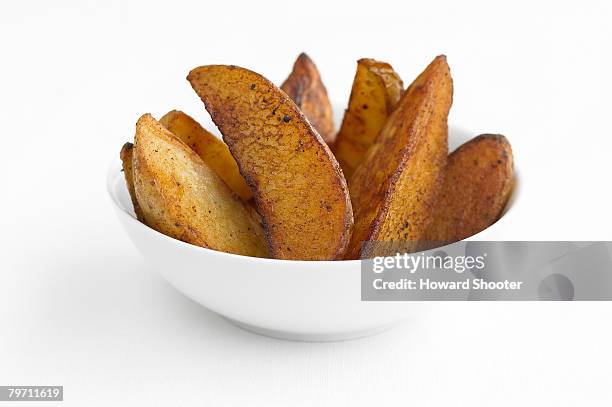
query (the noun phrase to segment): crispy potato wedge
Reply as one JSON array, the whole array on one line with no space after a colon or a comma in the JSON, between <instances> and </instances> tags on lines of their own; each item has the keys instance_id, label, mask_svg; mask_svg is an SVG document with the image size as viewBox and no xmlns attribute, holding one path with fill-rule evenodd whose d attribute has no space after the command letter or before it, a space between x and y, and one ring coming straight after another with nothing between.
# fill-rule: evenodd
<instances>
[{"instance_id":1,"label":"crispy potato wedge","mask_svg":"<svg viewBox=\"0 0 612 407\"><path fill-rule=\"evenodd\" d=\"M219 128L253 194L258 211L262 217L270 254L275 258L302 260L331 260L343 257L349 239L353 222L352 211L346 182L338 164L326 144L287 95L261 75L240 67L219 65L211 65L197 68L191 71L187 78L204 103L213 120Z\"/></svg>"},{"instance_id":2,"label":"crispy potato wedge","mask_svg":"<svg viewBox=\"0 0 612 407\"><path fill-rule=\"evenodd\" d=\"M417 78L404 95L364 158L364 162L358 167L350 181L350 188L355 217L355 226L346 258L364 258L396 254L388 252L388 243L401 244L393 249L409 252L414 251L429 227L435 202L442 185L443 173L447 158L447 117L452 101L453 86L449 68L445 56L438 56Z\"/></svg>"},{"instance_id":3,"label":"crispy potato wedge","mask_svg":"<svg viewBox=\"0 0 612 407\"><path fill-rule=\"evenodd\" d=\"M395 108L403 92L403 83L399 76L389 64L371 59L359 59L349 101L338 136L332 148L336 157L342 168L346 178L350 180L356 168L364 159L366 153L380 132L388 117Z\"/></svg>"},{"instance_id":4,"label":"crispy potato wedge","mask_svg":"<svg viewBox=\"0 0 612 407\"><path fill-rule=\"evenodd\" d=\"M429 248L438 247L464 239L483 230L498 220L510 196L514 182L513 157L511 146L505 137L501 135L483 134L464 144L449 155L442 191L435 207L433 220L426 235L426 243Z\"/></svg>"},{"instance_id":5,"label":"crispy potato wedge","mask_svg":"<svg viewBox=\"0 0 612 407\"><path fill-rule=\"evenodd\" d=\"M136 197L134 186L133 167L133 144L127 141L123 146L120 152L120 158L122 161L122 167L128 190L133 206L134 211L139 221L144 222L144 217L141 209Z\"/></svg>"},{"instance_id":6,"label":"crispy potato wedge","mask_svg":"<svg viewBox=\"0 0 612 407\"><path fill-rule=\"evenodd\" d=\"M197 154L158 122L150 114L145 114L139 120L136 127L134 154L134 183L136 196L148 225L161 233L192 244L220 251L250 256L266 257L267 251L263 229L250 208L234 194L215 172L205 164Z\"/></svg>"},{"instance_id":7,"label":"crispy potato wedge","mask_svg":"<svg viewBox=\"0 0 612 407\"><path fill-rule=\"evenodd\" d=\"M332 106L329 100L326 89L322 82L318 69L314 63L307 54L301 53L298 57L293 66L293 70L289 76L281 86L281 88L295 103L318 132L326 143L330 144L334 141L335 135Z\"/></svg>"},{"instance_id":8,"label":"crispy potato wedge","mask_svg":"<svg viewBox=\"0 0 612 407\"><path fill-rule=\"evenodd\" d=\"M169 112L160 119L160 123L186 144L192 148L209 167L213 169L234 192L244 200L248 200L252 198L252 194L246 182L240 173L236 162L224 142L202 127L199 123L189 116L181 111L174 110Z\"/></svg>"}]
</instances>

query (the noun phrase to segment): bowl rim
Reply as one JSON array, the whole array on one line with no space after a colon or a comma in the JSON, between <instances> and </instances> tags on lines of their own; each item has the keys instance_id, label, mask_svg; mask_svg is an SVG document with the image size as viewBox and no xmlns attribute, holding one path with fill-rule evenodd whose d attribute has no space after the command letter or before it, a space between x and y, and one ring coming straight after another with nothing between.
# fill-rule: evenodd
<instances>
[{"instance_id":1,"label":"bowl rim","mask_svg":"<svg viewBox=\"0 0 612 407\"><path fill-rule=\"evenodd\" d=\"M127 222L133 222L139 227L145 229L154 236L163 240L171 241L189 250L204 251L210 255L233 258L240 260L258 261L264 263L279 265L283 264L290 265L295 265L299 264L300 266L313 265L325 266L336 265L355 266L361 263L365 259L349 260L297 260L266 258L247 256L238 254L219 251L199 246L184 242L166 235L152 228L141 222L131 215L119 201L116 192L115 187L118 177L124 180L122 164L120 158L116 157L111 160L108 167L106 183L107 192L111 201L115 207L117 213L121 216L129 218ZM516 163L514 163L514 183L512 191L499 219L491 225L480 232L463 240L467 241L472 240L478 241L480 236L499 223L505 221L516 205L517 198L522 188L522 178L516 168ZM441 246L434 250L439 250L446 246ZM326 270L328 267L321 267L320 270Z\"/></svg>"}]
</instances>

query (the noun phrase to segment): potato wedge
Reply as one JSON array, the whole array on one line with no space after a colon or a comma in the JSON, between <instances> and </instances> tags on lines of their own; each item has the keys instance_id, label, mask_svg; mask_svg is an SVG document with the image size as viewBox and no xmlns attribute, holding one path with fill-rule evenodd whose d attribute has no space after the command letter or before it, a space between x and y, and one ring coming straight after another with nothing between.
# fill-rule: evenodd
<instances>
[{"instance_id":1,"label":"potato wedge","mask_svg":"<svg viewBox=\"0 0 612 407\"><path fill-rule=\"evenodd\" d=\"M506 138L501 135L483 134L464 144L448 156L448 162L441 194L435 206L433 220L426 235L426 243L429 248L438 247L464 239L483 230L498 220L510 196L514 181L512 148Z\"/></svg>"},{"instance_id":2,"label":"potato wedge","mask_svg":"<svg viewBox=\"0 0 612 407\"><path fill-rule=\"evenodd\" d=\"M262 227L248 206L230 190L217 174L204 163L197 154L158 122L150 114L145 114L139 120L136 127L134 154L134 176L136 196L148 225L161 233L192 244L220 251L250 256L266 257L267 251Z\"/></svg>"},{"instance_id":3,"label":"potato wedge","mask_svg":"<svg viewBox=\"0 0 612 407\"><path fill-rule=\"evenodd\" d=\"M441 188L448 151L447 142L447 117L452 101L452 80L445 56L438 56L417 78L404 95L366 155L363 163L358 167L350 181L350 188L355 216L355 226L346 258L365 258L394 254L385 249L389 243L398 244L397 250L413 252L429 227L435 201Z\"/></svg>"},{"instance_id":4,"label":"potato wedge","mask_svg":"<svg viewBox=\"0 0 612 407\"><path fill-rule=\"evenodd\" d=\"M123 146L120 153L120 158L122 161L122 167L128 190L133 206L133 208L138 220L144 223L144 217L141 209L136 197L134 186L133 167L133 144L127 141Z\"/></svg>"},{"instance_id":5,"label":"potato wedge","mask_svg":"<svg viewBox=\"0 0 612 407\"><path fill-rule=\"evenodd\" d=\"M350 180L356 168L364 159L366 153L380 132L388 117L395 108L403 92L403 83L399 76L389 64L371 59L359 59L347 110L345 112L342 124L335 143L332 148L335 155L342 168L346 178Z\"/></svg>"},{"instance_id":6,"label":"potato wedge","mask_svg":"<svg viewBox=\"0 0 612 407\"><path fill-rule=\"evenodd\" d=\"M293 70L289 76L281 86L281 88L295 103L318 132L326 143L330 144L334 141L335 135L332 106L329 100L326 89L322 82L318 69L314 63L307 54L301 53L295 62Z\"/></svg>"},{"instance_id":7,"label":"potato wedge","mask_svg":"<svg viewBox=\"0 0 612 407\"><path fill-rule=\"evenodd\" d=\"M252 198L252 194L246 182L240 173L236 162L224 142L202 127L199 123L189 116L181 111L174 110L169 112L160 119L160 123L186 144L192 148L209 167L213 169L234 192L244 200L248 200Z\"/></svg>"},{"instance_id":8,"label":"potato wedge","mask_svg":"<svg viewBox=\"0 0 612 407\"><path fill-rule=\"evenodd\" d=\"M338 164L326 144L287 95L264 77L246 69L234 66L212 65L197 68L191 71L187 78L204 103L212 118L220 130L253 193L256 205L263 221L270 253L274 258L302 260L330 260L342 257L349 239L353 222L351 204L345 179Z\"/></svg>"}]
</instances>

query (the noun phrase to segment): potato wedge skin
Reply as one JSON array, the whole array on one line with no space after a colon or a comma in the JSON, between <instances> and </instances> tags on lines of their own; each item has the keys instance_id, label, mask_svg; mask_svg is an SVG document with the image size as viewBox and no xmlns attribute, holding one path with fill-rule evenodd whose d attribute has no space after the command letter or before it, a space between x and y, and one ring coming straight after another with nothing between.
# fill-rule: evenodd
<instances>
[{"instance_id":1,"label":"potato wedge skin","mask_svg":"<svg viewBox=\"0 0 612 407\"><path fill-rule=\"evenodd\" d=\"M259 257L266 257L267 251L262 227L247 205L231 191L218 175L203 162L197 154L158 122L151 115L145 114L137 122L134 152L134 182L136 195L148 225L158 231L171 237L196 245L224 252Z\"/></svg>"},{"instance_id":2,"label":"potato wedge skin","mask_svg":"<svg viewBox=\"0 0 612 407\"><path fill-rule=\"evenodd\" d=\"M236 162L224 142L202 127L198 122L188 115L178 110L174 110L169 112L160 119L160 123L195 151L206 164L215 171L232 190L244 200L248 200L252 198L252 194L246 182L240 173Z\"/></svg>"},{"instance_id":3,"label":"potato wedge skin","mask_svg":"<svg viewBox=\"0 0 612 407\"><path fill-rule=\"evenodd\" d=\"M403 92L403 83L400 77L389 64L371 59L359 59L347 109L344 115L342 124L335 143L332 148L336 157L342 168L347 180L351 178L356 168L364 159L366 153L383 127L388 117L395 108Z\"/></svg>"},{"instance_id":4,"label":"potato wedge skin","mask_svg":"<svg viewBox=\"0 0 612 407\"><path fill-rule=\"evenodd\" d=\"M511 146L503 135L483 134L462 145L449 155L442 191L436 204L432 223L429 228L425 239L429 247L438 247L464 239L485 229L498 220L511 194L514 182L513 157Z\"/></svg>"},{"instance_id":5,"label":"potato wedge skin","mask_svg":"<svg viewBox=\"0 0 612 407\"><path fill-rule=\"evenodd\" d=\"M441 188L448 153L447 138L447 118L452 102L453 87L449 68L444 56L438 56L417 78L406 92L366 155L364 162L358 167L350 182L351 196L355 213L355 227L346 258L365 258L393 254L385 252L384 244L377 247L376 243L400 242L402 251L413 252L429 227L435 202ZM362 245L363 242L375 243Z\"/></svg>"},{"instance_id":6,"label":"potato wedge skin","mask_svg":"<svg viewBox=\"0 0 612 407\"><path fill-rule=\"evenodd\" d=\"M292 71L280 88L293 100L320 135L327 144L333 143L335 136L335 130L333 120L333 112L331 103L317 67L307 54L301 53L295 61Z\"/></svg>"},{"instance_id":7,"label":"potato wedge skin","mask_svg":"<svg viewBox=\"0 0 612 407\"><path fill-rule=\"evenodd\" d=\"M144 216L137 200L135 191L134 187L133 164L133 149L134 145L130 142L126 142L122 147L120 154L120 158L122 161L122 166L126 183L128 190L133 206L133 208L138 220L144 223Z\"/></svg>"},{"instance_id":8,"label":"potato wedge skin","mask_svg":"<svg viewBox=\"0 0 612 407\"><path fill-rule=\"evenodd\" d=\"M256 205L263 221L270 253L274 258L302 260L332 260L343 257L350 235L353 221L351 204L345 179L338 164L326 144L287 95L261 75L240 67L219 65L210 65L193 69L187 78L204 103L213 120L220 130L254 195Z\"/></svg>"}]
</instances>

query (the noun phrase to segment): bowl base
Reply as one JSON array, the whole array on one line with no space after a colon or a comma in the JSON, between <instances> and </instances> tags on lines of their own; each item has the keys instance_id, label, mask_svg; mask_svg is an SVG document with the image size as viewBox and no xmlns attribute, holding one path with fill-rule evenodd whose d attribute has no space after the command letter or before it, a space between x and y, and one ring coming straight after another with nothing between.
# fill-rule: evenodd
<instances>
[{"instance_id":1,"label":"bowl base","mask_svg":"<svg viewBox=\"0 0 612 407\"><path fill-rule=\"evenodd\" d=\"M252 333L272 338L291 341L310 342L333 342L357 339L372 336L386 331L398 324L396 322L378 327L363 330L346 332L318 333L291 332L268 329L255 326L224 317L228 321L236 326Z\"/></svg>"}]
</instances>

